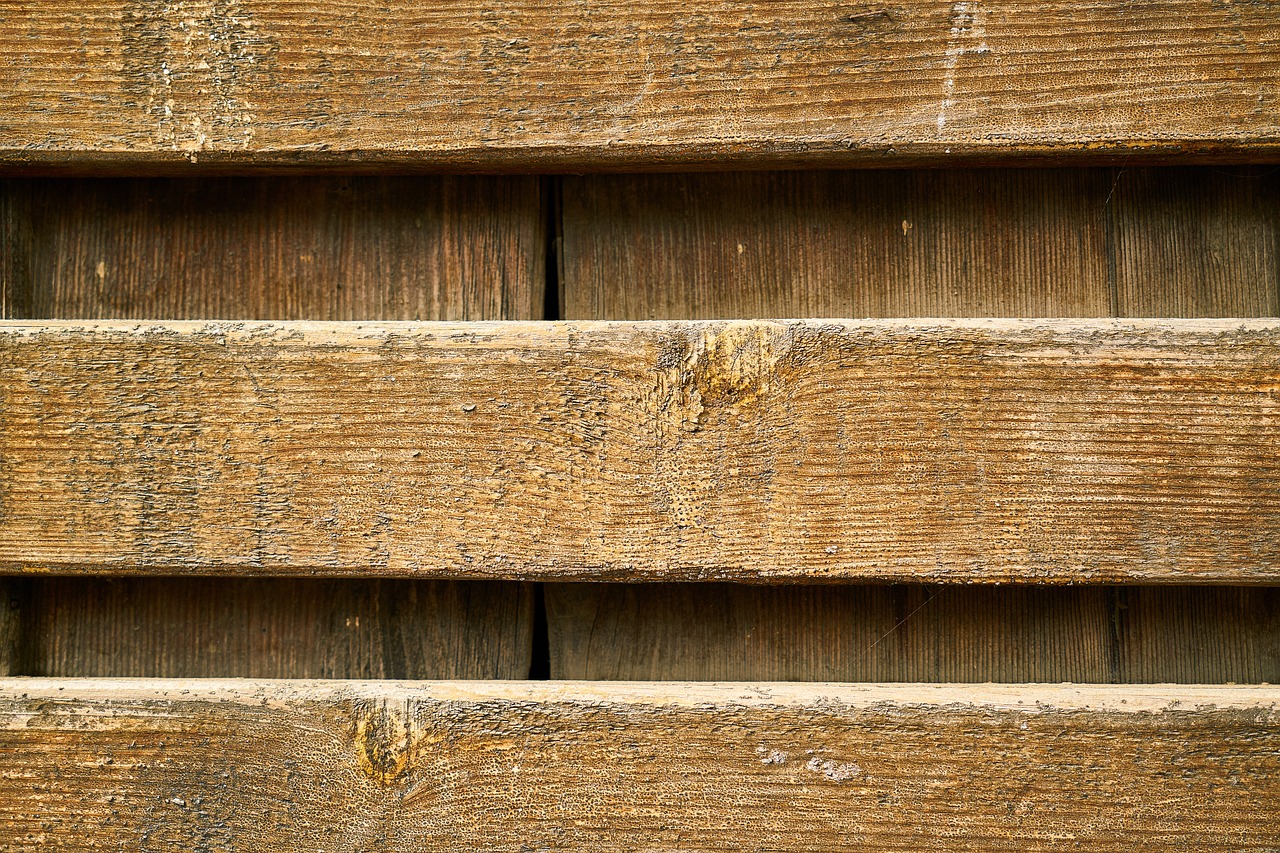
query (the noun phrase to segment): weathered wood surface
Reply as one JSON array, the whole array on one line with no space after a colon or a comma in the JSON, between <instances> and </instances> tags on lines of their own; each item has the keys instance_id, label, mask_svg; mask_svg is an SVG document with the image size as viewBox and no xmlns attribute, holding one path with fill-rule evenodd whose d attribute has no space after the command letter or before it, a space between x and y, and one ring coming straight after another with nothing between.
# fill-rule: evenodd
<instances>
[{"instance_id":1,"label":"weathered wood surface","mask_svg":"<svg viewBox=\"0 0 1280 853\"><path fill-rule=\"evenodd\" d=\"M284 178L176 180L9 180L0 183L0 316L38 318L413 320L539 319L544 306L545 222L539 178L430 177L426 178ZM514 583L456 585L440 581L384 582L151 578L144 581L37 580L14 587L21 618L5 619L0 600L0 672L22 675L488 678L523 678L529 673L532 632L532 592Z\"/></svg>"},{"instance_id":2,"label":"weathered wood surface","mask_svg":"<svg viewBox=\"0 0 1280 853\"><path fill-rule=\"evenodd\" d=\"M878 171L564 177L562 198L562 309L565 319L647 320L776 317L1099 317L1104 316L1205 317L1277 316L1280 307L1280 171L1265 169L1121 169Z\"/></svg>"},{"instance_id":3,"label":"weathered wood surface","mask_svg":"<svg viewBox=\"0 0 1280 853\"><path fill-rule=\"evenodd\" d=\"M523 0L492 8L450 0L429 4L389 0L374 10L333 0L150 3L137 0L7 0L0 7L0 164L9 168L242 168L250 165L509 169L620 168L675 164L870 165L977 158L1273 159L1280 155L1280 21L1270 0L1108 0L1085 7L1056 0L1031 7L1021 0L930 0L912 5L784 0L757 7L713 0L696 4L603 0L551 5Z\"/></svg>"},{"instance_id":4,"label":"weathered wood surface","mask_svg":"<svg viewBox=\"0 0 1280 853\"><path fill-rule=\"evenodd\" d=\"M546 588L551 678L581 680L929 682L1222 683L1280 683L1280 587L1086 587L918 585L766 586L706 584L693 591L680 584L547 584Z\"/></svg>"},{"instance_id":5,"label":"weathered wood surface","mask_svg":"<svg viewBox=\"0 0 1280 853\"><path fill-rule=\"evenodd\" d=\"M1280 309L1280 173L1268 167L1144 169L864 171L564 177L561 201L561 295L565 319L688 320L737 317L986 316L1156 316L1211 317L1275 316ZM679 586L576 585L547 587L551 674L562 678L705 680L1274 682L1280 679L1280 619L1272 590L1198 588L981 589L862 586L818 589L711 587L695 596Z\"/></svg>"},{"instance_id":6,"label":"weathered wood surface","mask_svg":"<svg viewBox=\"0 0 1280 853\"><path fill-rule=\"evenodd\" d=\"M9 180L0 184L0 308L9 318L112 319L455 320L541 319L544 304L545 226L539 179L527 177L459 177L383 178L309 178L105 180Z\"/></svg>"},{"instance_id":7,"label":"weathered wood surface","mask_svg":"<svg viewBox=\"0 0 1280 853\"><path fill-rule=\"evenodd\" d=\"M11 675L66 677L161 677L519 679L528 678L531 654L533 593L529 585L509 582L266 578L24 578L20 626Z\"/></svg>"},{"instance_id":8,"label":"weathered wood surface","mask_svg":"<svg viewBox=\"0 0 1280 853\"><path fill-rule=\"evenodd\" d=\"M1273 401L1280 378L1280 325L1274 321L935 321L503 324L7 323L0 326L0 391L3 395L0 569L7 572L258 573L517 578L1014 580L1033 581L1274 582L1280 575L1280 412Z\"/></svg>"},{"instance_id":9,"label":"weathered wood surface","mask_svg":"<svg viewBox=\"0 0 1280 853\"><path fill-rule=\"evenodd\" d=\"M1049 849L1268 850L1280 844L1280 689L1272 687L753 685L510 683L323 683L155 681L61 681L0 680L0 847L179 849L400 851L431 849L720 850L783 851L966 849Z\"/></svg>"}]
</instances>

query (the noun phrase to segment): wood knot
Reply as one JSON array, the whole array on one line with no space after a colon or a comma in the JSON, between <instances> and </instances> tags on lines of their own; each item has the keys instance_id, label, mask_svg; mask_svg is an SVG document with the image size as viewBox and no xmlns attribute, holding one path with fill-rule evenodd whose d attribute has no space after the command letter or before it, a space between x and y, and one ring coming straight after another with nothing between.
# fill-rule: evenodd
<instances>
[{"instance_id":1,"label":"wood knot","mask_svg":"<svg viewBox=\"0 0 1280 853\"><path fill-rule=\"evenodd\" d=\"M685 383L696 393L700 404L708 408L735 406L755 401L766 394L775 377L775 369L780 358L789 348L788 328L783 324L762 322L733 322L704 329L699 337L691 343L683 368Z\"/></svg>"},{"instance_id":2,"label":"wood knot","mask_svg":"<svg viewBox=\"0 0 1280 853\"><path fill-rule=\"evenodd\" d=\"M413 743L411 718L407 707L402 710L393 709L384 702L359 703L355 708L354 741L356 756L361 770L370 778L382 785L389 786L401 780L410 768L410 754Z\"/></svg>"}]
</instances>

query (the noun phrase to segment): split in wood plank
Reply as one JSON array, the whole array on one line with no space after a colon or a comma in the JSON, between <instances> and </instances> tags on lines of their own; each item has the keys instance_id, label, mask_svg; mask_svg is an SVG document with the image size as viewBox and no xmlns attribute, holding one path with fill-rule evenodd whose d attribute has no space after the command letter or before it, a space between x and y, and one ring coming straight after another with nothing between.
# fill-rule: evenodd
<instances>
[{"instance_id":1,"label":"split in wood plank","mask_svg":"<svg viewBox=\"0 0 1280 853\"><path fill-rule=\"evenodd\" d=\"M290 574L524 578L812 580L1275 582L1280 576L1280 320L627 322L623 323L0 323L0 572Z\"/></svg>"},{"instance_id":2,"label":"split in wood plank","mask_svg":"<svg viewBox=\"0 0 1280 853\"><path fill-rule=\"evenodd\" d=\"M1088 6L1056 0L1030 6L1023 0L925 0L913 4L780 0L756 8L717 0L693 4L607 0L561 4L514 0L495 9L455 0L386 0L373 15L357 4L325 1L149 4L128 0L39 0L7 3L0 34L0 167L108 171L274 168L547 170L679 166L897 165L955 160L1071 162L1272 159L1280 157L1280 20L1270 2L1219 3L1212 0L1104 0Z\"/></svg>"},{"instance_id":3,"label":"split in wood plank","mask_svg":"<svg viewBox=\"0 0 1280 853\"><path fill-rule=\"evenodd\" d=\"M1052 849L1265 850L1280 845L1280 688L1217 686L1097 686L678 684L101 681L0 679L0 846L60 849L228 846L247 853L299 847L340 850L527 849L782 851L969 849L1031 850Z\"/></svg>"}]
</instances>

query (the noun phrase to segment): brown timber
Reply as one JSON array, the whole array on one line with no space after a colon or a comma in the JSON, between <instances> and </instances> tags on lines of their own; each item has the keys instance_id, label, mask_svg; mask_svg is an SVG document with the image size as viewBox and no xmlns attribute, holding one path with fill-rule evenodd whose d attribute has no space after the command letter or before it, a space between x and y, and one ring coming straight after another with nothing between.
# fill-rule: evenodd
<instances>
[{"instance_id":1,"label":"brown timber","mask_svg":"<svg viewBox=\"0 0 1280 853\"><path fill-rule=\"evenodd\" d=\"M0 567L5 572L273 574L523 578L817 580L1273 582L1280 576L1280 409L1280 324L1273 320L883 321L406 324L9 322L0 326L3 478Z\"/></svg>"},{"instance_id":2,"label":"brown timber","mask_svg":"<svg viewBox=\"0 0 1280 853\"><path fill-rule=\"evenodd\" d=\"M0 846L12 849L233 849L248 853L296 848L353 851L588 849L595 850L786 851L963 849L1020 850L1268 850L1280 845L1280 689L1273 687L1171 686L650 684L194 681L100 681L0 679Z\"/></svg>"},{"instance_id":3,"label":"brown timber","mask_svg":"<svg viewBox=\"0 0 1280 853\"><path fill-rule=\"evenodd\" d=\"M1059 0L1030 6L1023 0L926 0L914 3L777 0L768 4L601 0L554 4L517 0L492 7L456 1L386 0L375 9L336 0L207 0L170 4L125 0L5 0L0 5L0 169L120 172L274 168L548 170L694 166L897 165L946 162L1273 160L1280 156L1280 19L1271 0L1107 0L1084 6Z\"/></svg>"}]
</instances>

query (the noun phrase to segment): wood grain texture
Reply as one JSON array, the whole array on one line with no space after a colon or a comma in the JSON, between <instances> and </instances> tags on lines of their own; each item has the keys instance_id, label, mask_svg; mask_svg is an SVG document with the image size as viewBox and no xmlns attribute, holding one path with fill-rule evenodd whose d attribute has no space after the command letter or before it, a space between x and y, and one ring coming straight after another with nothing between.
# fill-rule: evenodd
<instances>
[{"instance_id":1,"label":"wood grain texture","mask_svg":"<svg viewBox=\"0 0 1280 853\"><path fill-rule=\"evenodd\" d=\"M0 326L3 478L0 569L7 572L233 573L525 578L1007 580L1273 583L1280 575L1280 463L1275 396L1280 375L1280 326L1273 321L928 321L531 324L7 323Z\"/></svg>"},{"instance_id":2,"label":"wood grain texture","mask_svg":"<svg viewBox=\"0 0 1280 853\"><path fill-rule=\"evenodd\" d=\"M5 222L4 273L10 317L112 319L469 320L540 319L544 305L545 223L537 178L440 177L436 178L66 180L8 181L0 191L13 214Z\"/></svg>"},{"instance_id":3,"label":"wood grain texture","mask_svg":"<svg viewBox=\"0 0 1280 853\"><path fill-rule=\"evenodd\" d=\"M1122 169L831 172L761 174L565 177L561 221L563 315L570 319L694 319L795 316L1275 316L1280 275L1280 173L1272 168ZM548 586L551 674L565 678L922 681L1277 681L1278 629L1271 592L1211 588L1078 590L889 588L755 589L716 586L694 596L681 587Z\"/></svg>"},{"instance_id":4,"label":"wood grain texture","mask_svg":"<svg viewBox=\"0 0 1280 853\"><path fill-rule=\"evenodd\" d=\"M1256 687L907 686L441 683L115 682L22 680L0 681L0 743L7 757L0 783L0 845L9 847L277 850L283 848L354 851L587 849L598 850L786 851L962 849L1031 850L1268 850L1280 842L1280 689Z\"/></svg>"},{"instance_id":5,"label":"wood grain texture","mask_svg":"<svg viewBox=\"0 0 1280 853\"><path fill-rule=\"evenodd\" d=\"M1275 316L1280 310L1280 171L1128 169L890 171L566 177L562 188L562 312L566 319L687 319L805 317Z\"/></svg>"},{"instance_id":6,"label":"wood grain texture","mask_svg":"<svg viewBox=\"0 0 1280 853\"><path fill-rule=\"evenodd\" d=\"M28 582L16 674L46 676L168 677L522 679L529 674L533 593L527 586L495 582L308 580L281 579L32 579Z\"/></svg>"},{"instance_id":7,"label":"wood grain texture","mask_svg":"<svg viewBox=\"0 0 1280 853\"><path fill-rule=\"evenodd\" d=\"M711 584L696 589L670 584L548 584L546 588L552 678L591 680L925 682L1280 683L1280 588L1146 587L799 586L775 587Z\"/></svg>"},{"instance_id":8,"label":"wood grain texture","mask_svg":"<svg viewBox=\"0 0 1280 853\"><path fill-rule=\"evenodd\" d=\"M708 164L878 164L985 158L1275 159L1280 152L1280 21L1271 0L1108 0L1086 7L1057 0L1030 8L1020 0L933 0L908 5L781 0L759 7L709 0L698 5L600 0L551 5L523 0L488 9L452 0L430 4L387 0L375 12L334 0L208 0L163 4L130 0L5 0L0 41L0 165L99 169L283 167L549 169Z\"/></svg>"},{"instance_id":9,"label":"wood grain texture","mask_svg":"<svg viewBox=\"0 0 1280 853\"><path fill-rule=\"evenodd\" d=\"M530 178L265 179L8 181L0 185L0 310L12 317L96 318L473 319L537 319L543 308L545 228L539 180ZM23 591L23 619L13 621L12 673L75 676L256 676L261 677L522 678L528 676L532 635L532 593L515 584L260 582L155 578L143 582L35 581Z\"/></svg>"},{"instance_id":10,"label":"wood grain texture","mask_svg":"<svg viewBox=\"0 0 1280 853\"><path fill-rule=\"evenodd\" d=\"M19 660L19 644L21 636L21 588L24 584L24 580L0 576L0 676L22 675Z\"/></svg>"},{"instance_id":11,"label":"wood grain texture","mask_svg":"<svg viewBox=\"0 0 1280 853\"><path fill-rule=\"evenodd\" d=\"M1123 170L1117 171L1110 200L1109 253L1118 316L1280 316L1280 169L1255 170L1231 169Z\"/></svg>"}]
</instances>

